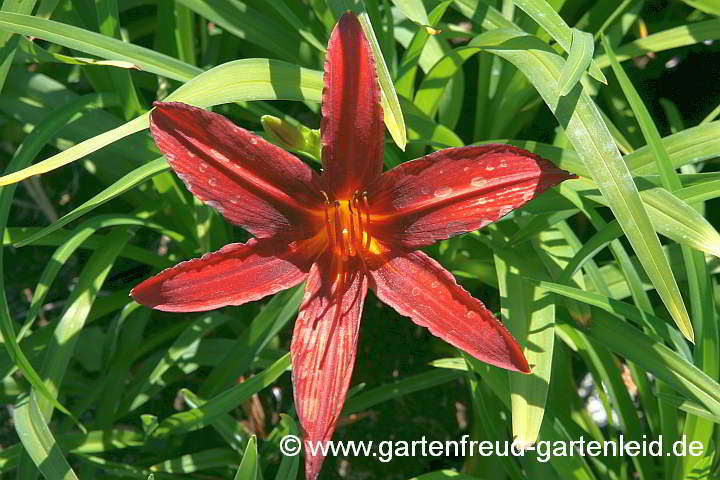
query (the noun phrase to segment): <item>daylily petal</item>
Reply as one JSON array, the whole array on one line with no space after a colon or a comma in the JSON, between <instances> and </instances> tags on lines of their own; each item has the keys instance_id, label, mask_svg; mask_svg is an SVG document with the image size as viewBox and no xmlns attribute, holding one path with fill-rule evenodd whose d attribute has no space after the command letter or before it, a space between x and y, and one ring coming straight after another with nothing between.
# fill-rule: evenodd
<instances>
[{"instance_id":1,"label":"daylily petal","mask_svg":"<svg viewBox=\"0 0 720 480\"><path fill-rule=\"evenodd\" d=\"M315 480L325 458L319 451L313 456L313 447L330 439L343 406L354 366L359 326L368 280L357 258L343 261L326 254L312 268L305 288L305 298L294 329L291 347L292 365L292 377L296 410L304 433L306 479Z\"/></svg>"},{"instance_id":2,"label":"daylily petal","mask_svg":"<svg viewBox=\"0 0 720 480\"><path fill-rule=\"evenodd\" d=\"M231 222L242 226L258 237L267 237L276 233L307 229L310 224L307 220L314 209L322 209L323 198L320 192L320 178L314 171L297 158L248 131L235 125L223 116L181 103L156 103L150 117L151 132L159 149L164 153L173 169L195 196L216 208Z\"/></svg>"},{"instance_id":3,"label":"daylily petal","mask_svg":"<svg viewBox=\"0 0 720 480\"><path fill-rule=\"evenodd\" d=\"M356 17L351 13L347 13L339 20L330 37L325 65L321 131L323 146L322 155L326 188L339 200L348 200L354 191L359 189L382 172L383 156L384 128L379 86L376 75L375 65L370 46Z\"/></svg>"},{"instance_id":4,"label":"daylily petal","mask_svg":"<svg viewBox=\"0 0 720 480\"><path fill-rule=\"evenodd\" d=\"M498 219L532 199L549 188L574 176L530 152L506 145L486 145L445 149L400 165L378 178L368 186L367 193L370 204L372 234L382 239L409 248L418 248L455 235L478 229Z\"/></svg>"},{"instance_id":5,"label":"daylily petal","mask_svg":"<svg viewBox=\"0 0 720 480\"><path fill-rule=\"evenodd\" d=\"M371 280L370 286L379 299L391 306L400 314L410 317L416 324L429 328L430 332L456 347L485 362L514 371L531 372L521 349L505 327L486 309L482 303L457 284L453 276L432 258L418 250L387 259L376 257L374 262L367 263Z\"/></svg>"},{"instance_id":6,"label":"daylily petal","mask_svg":"<svg viewBox=\"0 0 720 480\"><path fill-rule=\"evenodd\" d=\"M307 244L310 240L290 242L281 238L251 240L244 244L240 243L230 244L215 252L176 265L141 283L130 292L136 302L159 310L180 312L205 311L229 305L240 305L297 285L307 277L315 255Z\"/></svg>"}]
</instances>

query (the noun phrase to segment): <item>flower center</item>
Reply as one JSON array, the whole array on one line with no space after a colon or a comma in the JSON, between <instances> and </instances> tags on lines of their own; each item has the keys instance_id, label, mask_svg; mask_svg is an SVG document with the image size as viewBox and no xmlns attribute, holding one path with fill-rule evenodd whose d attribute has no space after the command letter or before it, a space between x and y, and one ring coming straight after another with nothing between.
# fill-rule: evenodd
<instances>
[{"instance_id":1,"label":"flower center","mask_svg":"<svg viewBox=\"0 0 720 480\"><path fill-rule=\"evenodd\" d=\"M350 200L330 200L325 192L325 224L329 245L335 254L344 257L356 256L361 251L370 249L372 241L368 229L370 220L368 200L365 192L355 192Z\"/></svg>"}]
</instances>

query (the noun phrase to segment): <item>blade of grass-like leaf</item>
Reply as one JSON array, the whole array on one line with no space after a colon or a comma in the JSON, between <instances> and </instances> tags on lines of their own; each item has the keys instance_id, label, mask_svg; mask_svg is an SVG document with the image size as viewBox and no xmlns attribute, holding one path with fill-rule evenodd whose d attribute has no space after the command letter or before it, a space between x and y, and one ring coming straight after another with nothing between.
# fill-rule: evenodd
<instances>
[{"instance_id":1,"label":"blade of grass-like leaf","mask_svg":"<svg viewBox=\"0 0 720 480\"><path fill-rule=\"evenodd\" d=\"M177 0L183 5L242 39L255 44L285 59L300 63L301 59L298 53L298 48L301 38L295 30L287 28L261 12L238 0L228 0L221 2L202 0Z\"/></svg>"},{"instance_id":2,"label":"blade of grass-like leaf","mask_svg":"<svg viewBox=\"0 0 720 480\"><path fill-rule=\"evenodd\" d=\"M577 85L569 95L559 98L554 90L563 63L562 59L538 39L509 30L494 30L476 37L477 44L484 42L488 51L504 58L523 71L541 95L565 130L575 150L586 165L621 226L674 320L688 339L693 340L693 330L680 292L656 234L630 174L593 100L582 91L582 85Z\"/></svg>"},{"instance_id":3,"label":"blade of grass-like leaf","mask_svg":"<svg viewBox=\"0 0 720 480\"><path fill-rule=\"evenodd\" d=\"M281 61L258 59L244 59L221 65L194 77L166 98L167 101L176 101L189 103L196 106L203 107L243 100L267 100L272 99L321 101L322 91L322 72L304 69ZM0 185L5 185L19 181L30 176L47 172L72 162L104 147L109 144L148 127L149 115L145 114L121 126L73 146L56 155L23 170L0 178Z\"/></svg>"},{"instance_id":4,"label":"blade of grass-like leaf","mask_svg":"<svg viewBox=\"0 0 720 480\"><path fill-rule=\"evenodd\" d=\"M129 173L87 201L42 230L16 244L15 247L21 247L30 244L43 237L63 227L72 221L90 212L94 209L133 188L148 179L158 174L169 170L169 166L164 157L160 158L145 164Z\"/></svg>"},{"instance_id":5,"label":"blade of grass-like leaf","mask_svg":"<svg viewBox=\"0 0 720 480\"><path fill-rule=\"evenodd\" d=\"M58 395L62 381L69 363L73 355L81 331L89 313L90 309L112 266L119 253L132 235L125 229L115 229L108 237L108 241L104 249L95 251L81 272L78 281L69 298L64 309L60 320L54 330L53 340L48 346L43 359L41 374L47 387L54 396ZM52 416L53 404L44 398L37 398L38 407L44 418L48 419Z\"/></svg>"},{"instance_id":6,"label":"blade of grass-like leaf","mask_svg":"<svg viewBox=\"0 0 720 480\"><path fill-rule=\"evenodd\" d=\"M289 23L294 27L298 34L304 38L308 43L320 51L324 53L326 50L325 44L319 40L308 26L296 16L294 12L286 5L285 0L278 0L276 1L268 2L267 5L276 10Z\"/></svg>"},{"instance_id":7,"label":"blade of grass-like leaf","mask_svg":"<svg viewBox=\"0 0 720 480\"><path fill-rule=\"evenodd\" d=\"M565 51L571 55L575 38L575 34L558 13L544 0L512 0L514 4L520 8L552 36ZM590 58L591 64L589 74L594 78L602 83L607 84L607 80L598 66Z\"/></svg>"},{"instance_id":8,"label":"blade of grass-like leaf","mask_svg":"<svg viewBox=\"0 0 720 480\"><path fill-rule=\"evenodd\" d=\"M144 394L147 389L156 382L160 381L164 373L178 361L184 354L197 348L201 338L227 322L232 318L226 315L208 314L201 317L196 320L182 332L155 366L150 374L134 384L127 396L130 398L137 398ZM131 403L130 410L134 410L137 406Z\"/></svg>"},{"instance_id":9,"label":"blade of grass-like leaf","mask_svg":"<svg viewBox=\"0 0 720 480\"><path fill-rule=\"evenodd\" d=\"M720 256L720 235L708 220L687 202L700 200L688 194L702 194L705 189L693 187L684 188L676 191L674 195L659 186L640 191L640 196L656 231L669 238L683 245L687 245L695 249L709 253L716 256ZM600 195L595 194L591 191L583 192L584 196L604 205L608 205L608 201ZM582 185L583 181L578 181L575 185Z\"/></svg>"},{"instance_id":10,"label":"blade of grass-like leaf","mask_svg":"<svg viewBox=\"0 0 720 480\"><path fill-rule=\"evenodd\" d=\"M27 396L14 409L13 418L18 435L33 462L42 473L46 479L51 480L61 479L66 480L79 480L65 458L36 403L33 396Z\"/></svg>"},{"instance_id":11,"label":"blade of grass-like leaf","mask_svg":"<svg viewBox=\"0 0 720 480\"><path fill-rule=\"evenodd\" d=\"M18 43L19 38L10 32L0 32L0 67L0 91L2 90L9 70L12 64ZM36 0L4 0L0 9L3 12L11 12L21 14L30 14L35 6Z\"/></svg>"},{"instance_id":12,"label":"blade of grass-like leaf","mask_svg":"<svg viewBox=\"0 0 720 480\"><path fill-rule=\"evenodd\" d=\"M234 480L257 480L259 475L259 470L257 454L256 438L253 434L250 438L240 465L234 477Z\"/></svg>"},{"instance_id":13,"label":"blade of grass-like leaf","mask_svg":"<svg viewBox=\"0 0 720 480\"><path fill-rule=\"evenodd\" d=\"M25 167L53 136L67 123L79 117L82 113L104 106L108 100L107 96L94 94L81 97L62 108L51 114L28 135L21 146L16 152L7 168L6 173ZM47 388L18 345L8 307L3 285L3 278L0 274L0 288L3 292L0 296L0 330L4 339L5 346L10 356L34 388L64 414L70 415L69 411L62 406L54 397L51 391ZM5 230L8 219L10 206L17 186L13 185L2 188L0 192L0 229ZM0 266L2 265L3 249L0 253Z\"/></svg>"},{"instance_id":14,"label":"blade of grass-like leaf","mask_svg":"<svg viewBox=\"0 0 720 480\"><path fill-rule=\"evenodd\" d=\"M556 281L562 276L563 270L575 253L573 246L565 234L571 228L564 220L559 222L556 228L551 228L541 231L532 242L533 246L552 278ZM575 321L582 325L590 321L590 310L585 304L567 299L566 306L570 314ZM578 271L569 282L573 285L586 290L584 276Z\"/></svg>"},{"instance_id":15,"label":"blade of grass-like leaf","mask_svg":"<svg viewBox=\"0 0 720 480\"><path fill-rule=\"evenodd\" d=\"M348 399L343 409L342 414L347 415L365 410L373 406L391 399L400 397L407 394L439 385L455 380L463 376L462 372L451 370L430 370L398 381L394 383L381 386L369 391L359 394Z\"/></svg>"},{"instance_id":16,"label":"blade of grass-like leaf","mask_svg":"<svg viewBox=\"0 0 720 480\"><path fill-rule=\"evenodd\" d=\"M294 456L283 456L275 478L275 480L296 480L300 462L300 458L299 454ZM281 418L281 423L286 423L288 434L293 435L299 438L300 436L299 430L297 424L290 415L280 414Z\"/></svg>"},{"instance_id":17,"label":"blade of grass-like leaf","mask_svg":"<svg viewBox=\"0 0 720 480\"><path fill-rule=\"evenodd\" d=\"M551 372L554 337L555 302L552 296L540 288L524 281L520 275L545 276L544 269L527 249L516 247L512 250L504 249L494 251L495 262L501 299L501 313L503 321L523 349L526 358L533 371L530 375L513 372L509 373L511 396L512 424L513 437L522 448L532 445L537 441L544 414Z\"/></svg>"},{"instance_id":18,"label":"blade of grass-like leaf","mask_svg":"<svg viewBox=\"0 0 720 480\"><path fill-rule=\"evenodd\" d=\"M489 365L467 355L463 355L471 370L469 375L473 376L477 375L492 391L505 406L510 407L510 394L506 371ZM562 478L572 478L576 480L595 480L595 476L583 457L574 455L553 457L553 468L559 472ZM546 421L541 425L540 439L551 442L570 442L578 437L568 434L566 425L558 418L553 411L549 410L546 413ZM478 382L471 377L471 385ZM486 412L478 412L484 415Z\"/></svg>"},{"instance_id":19,"label":"blade of grass-like leaf","mask_svg":"<svg viewBox=\"0 0 720 480\"><path fill-rule=\"evenodd\" d=\"M703 340L696 350L695 362L712 378L718 378L718 332L715 322L715 315L711 281L706 270L704 257L701 253L692 251L683 245L682 250L688 281L690 302L696 328L701 331ZM633 111L644 136L655 157L663 186L671 193L681 188L681 182L663 145L660 135L648 111L628 77L618 62L607 39L603 36L603 44L612 68ZM707 451L712 441L713 423L690 414L686 419L683 432L683 438L702 443ZM682 477L689 475L694 466L698 462L698 458L681 458L676 463L676 474Z\"/></svg>"},{"instance_id":20,"label":"blade of grass-like leaf","mask_svg":"<svg viewBox=\"0 0 720 480\"><path fill-rule=\"evenodd\" d=\"M682 186L672 165L669 157L662 145L662 139L648 111L627 75L618 62L607 38L603 35L602 43L611 66L621 88L631 107L646 140L656 160L663 185L670 193Z\"/></svg>"},{"instance_id":21,"label":"blade of grass-like leaf","mask_svg":"<svg viewBox=\"0 0 720 480\"><path fill-rule=\"evenodd\" d=\"M230 383L229 380L245 374L250 366L253 360L290 320L297 312L303 297L303 290L300 286L276 294L252 321L235 342L233 348L229 349L223 361L209 373L200 390L200 395L206 398L217 394Z\"/></svg>"},{"instance_id":22,"label":"blade of grass-like leaf","mask_svg":"<svg viewBox=\"0 0 720 480\"><path fill-rule=\"evenodd\" d=\"M230 449L224 448L211 448L169 459L151 466L150 470L154 472L161 472L181 474L188 474L196 472L221 467L232 468L239 464L239 458L236 452ZM253 477L247 477L248 480Z\"/></svg>"},{"instance_id":23,"label":"blade of grass-like leaf","mask_svg":"<svg viewBox=\"0 0 720 480\"><path fill-rule=\"evenodd\" d=\"M290 354L288 353L264 371L210 399L207 403L197 408L172 415L160 422L159 426L155 429L151 436L155 438L161 438L184 433L202 428L210 424L217 416L228 412L245 401L251 396L269 385L287 370L290 365Z\"/></svg>"},{"instance_id":24,"label":"blade of grass-like leaf","mask_svg":"<svg viewBox=\"0 0 720 480\"><path fill-rule=\"evenodd\" d=\"M692 7L709 14L713 15L720 16L720 6L713 0L681 0Z\"/></svg>"},{"instance_id":25,"label":"blade of grass-like leaf","mask_svg":"<svg viewBox=\"0 0 720 480\"><path fill-rule=\"evenodd\" d=\"M244 445L248 436L247 428L243 428L242 424L237 421L229 414L223 414L218 416L211 423L212 426L225 441L229 445L238 452L244 453ZM208 402L187 389L181 389L179 393L190 408L197 408Z\"/></svg>"},{"instance_id":26,"label":"blade of grass-like leaf","mask_svg":"<svg viewBox=\"0 0 720 480\"><path fill-rule=\"evenodd\" d=\"M121 105L124 119L128 120L140 114L145 110L141 105L130 72L117 69L108 69L107 72L114 87L114 90L123 101ZM108 37L120 39L120 30L118 6L118 0L98 0L95 5L96 9L98 27L100 33Z\"/></svg>"},{"instance_id":27,"label":"blade of grass-like leaf","mask_svg":"<svg viewBox=\"0 0 720 480\"><path fill-rule=\"evenodd\" d=\"M587 329L577 329L588 335L596 341L642 366L681 393L689 393L698 401L715 414L720 412L720 386L703 372L676 353L665 346L662 341L672 342L662 325L664 321L651 315L645 315L632 305L597 294L554 283L527 279L555 293L587 303L595 308L593 315L593 321ZM611 315L601 312L596 308L641 322L645 317L652 323L652 327L661 335L662 339L650 336Z\"/></svg>"},{"instance_id":28,"label":"blade of grass-like leaf","mask_svg":"<svg viewBox=\"0 0 720 480\"><path fill-rule=\"evenodd\" d=\"M637 329L607 313L595 309L593 315L594 321L583 332L595 342L605 346L614 352L636 363L681 393L687 395L700 403L715 415L720 414L720 385L695 366L667 347L660 341L653 339Z\"/></svg>"},{"instance_id":29,"label":"blade of grass-like leaf","mask_svg":"<svg viewBox=\"0 0 720 480\"><path fill-rule=\"evenodd\" d=\"M417 141L418 144L428 144L442 148L464 146L463 142L454 131L445 126L435 122L414 104L403 97L400 97L400 103L408 120L408 138L412 141Z\"/></svg>"},{"instance_id":30,"label":"blade of grass-like leaf","mask_svg":"<svg viewBox=\"0 0 720 480\"><path fill-rule=\"evenodd\" d=\"M560 74L560 79L558 83L558 96L566 96L579 81L591 63L594 51L594 40L592 34L572 28L572 44L565 64Z\"/></svg>"},{"instance_id":31,"label":"blade of grass-like leaf","mask_svg":"<svg viewBox=\"0 0 720 480\"><path fill-rule=\"evenodd\" d=\"M617 367L617 362L609 350L601 346L593 345L581 331L568 328L566 324L558 327L560 338L570 337L571 341L570 345L583 357L591 372L596 384L603 384L603 390L607 392L608 401L605 406L606 411L610 411L612 404L612 410L617 416L617 422L622 430L624 437L637 442L643 441L646 437L643 433L642 425L637 409L634 405L620 371ZM649 480L654 479L655 468L649 456L638 455L633 457L632 461L636 468L638 478Z\"/></svg>"},{"instance_id":32,"label":"blade of grass-like leaf","mask_svg":"<svg viewBox=\"0 0 720 480\"><path fill-rule=\"evenodd\" d=\"M159 270L171 267L176 263L167 257L162 257L155 253L149 250L132 245L127 245L122 251L120 256L145 264L149 265ZM9 227L5 229L4 233L3 242L3 246L9 246L21 241L41 230L40 228ZM61 246L69 237L72 233L64 229L44 237L35 244L37 246ZM83 243L80 248L84 249L95 250L104 246L104 235L95 234Z\"/></svg>"},{"instance_id":33,"label":"blade of grass-like leaf","mask_svg":"<svg viewBox=\"0 0 720 480\"><path fill-rule=\"evenodd\" d=\"M378 79L381 90L382 104L385 123L393 139L398 147L404 151L407 144L407 135L405 122L396 91L394 85L367 12L363 3L352 0L328 0L328 5L337 19L348 10L354 11L371 46L375 60Z\"/></svg>"},{"instance_id":34,"label":"blade of grass-like leaf","mask_svg":"<svg viewBox=\"0 0 720 480\"><path fill-rule=\"evenodd\" d=\"M40 311L47 292L62 267L74 252L99 229L115 226L142 226L155 229L164 234L169 233L174 236L176 241L180 239L160 225L144 219L132 216L105 215L92 218L77 227L70 236L52 255L41 275L34 290L24 325L18 333L18 340L22 339L34 321Z\"/></svg>"},{"instance_id":35,"label":"blade of grass-like leaf","mask_svg":"<svg viewBox=\"0 0 720 480\"><path fill-rule=\"evenodd\" d=\"M621 62L637 56L641 56L649 52L657 52L707 41L720 39L720 19L713 19L695 23L692 23L669 29L644 37L618 47L615 51L617 59ZM596 57L596 63L602 68L611 65L606 54Z\"/></svg>"},{"instance_id":36,"label":"blade of grass-like leaf","mask_svg":"<svg viewBox=\"0 0 720 480\"><path fill-rule=\"evenodd\" d=\"M415 34L407 48L398 69L398 74L395 83L396 92L400 96L409 99L413 98L414 87L418 64L421 54L430 35L426 29L420 28ZM429 25L436 25L440 20L453 0L445 0L434 8L429 15Z\"/></svg>"},{"instance_id":37,"label":"blade of grass-like leaf","mask_svg":"<svg viewBox=\"0 0 720 480\"><path fill-rule=\"evenodd\" d=\"M435 25L429 19L422 0L391 0L404 15L412 21L423 27Z\"/></svg>"},{"instance_id":38,"label":"blade of grass-like leaf","mask_svg":"<svg viewBox=\"0 0 720 480\"><path fill-rule=\"evenodd\" d=\"M22 35L31 36L111 60L123 60L134 64L146 71L182 81L197 75L201 70L171 57L158 53L146 48L135 45L91 31L54 21L25 15L0 12L0 29Z\"/></svg>"}]
</instances>

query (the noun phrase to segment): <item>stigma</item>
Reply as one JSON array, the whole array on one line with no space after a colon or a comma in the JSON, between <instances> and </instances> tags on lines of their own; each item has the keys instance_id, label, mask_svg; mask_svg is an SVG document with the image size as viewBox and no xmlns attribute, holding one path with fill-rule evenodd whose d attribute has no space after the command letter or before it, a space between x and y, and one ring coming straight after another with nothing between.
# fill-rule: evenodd
<instances>
[{"instance_id":1,"label":"stigma","mask_svg":"<svg viewBox=\"0 0 720 480\"><path fill-rule=\"evenodd\" d=\"M337 255L344 258L353 257L364 251L370 251L373 244L369 231L370 220L368 198L365 192L355 192L349 200L330 200L324 191L325 201L325 225L329 248Z\"/></svg>"}]
</instances>

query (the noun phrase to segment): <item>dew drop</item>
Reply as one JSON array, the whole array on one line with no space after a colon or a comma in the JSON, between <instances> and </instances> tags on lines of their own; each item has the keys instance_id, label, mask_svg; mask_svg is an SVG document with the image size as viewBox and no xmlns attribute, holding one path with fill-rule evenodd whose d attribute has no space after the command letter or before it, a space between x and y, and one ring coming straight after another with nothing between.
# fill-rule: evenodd
<instances>
[{"instance_id":1,"label":"dew drop","mask_svg":"<svg viewBox=\"0 0 720 480\"><path fill-rule=\"evenodd\" d=\"M445 186L446 187L441 187L437 189L433 194L437 197L444 197L449 195L452 191L453 190L449 187Z\"/></svg>"},{"instance_id":2,"label":"dew drop","mask_svg":"<svg viewBox=\"0 0 720 480\"><path fill-rule=\"evenodd\" d=\"M436 289L434 288L438 288L439 284L437 281L435 281L431 283L431 288Z\"/></svg>"},{"instance_id":3,"label":"dew drop","mask_svg":"<svg viewBox=\"0 0 720 480\"><path fill-rule=\"evenodd\" d=\"M201 162L198 167L198 168L201 173L206 171L208 167L208 166L205 162Z\"/></svg>"},{"instance_id":4,"label":"dew drop","mask_svg":"<svg viewBox=\"0 0 720 480\"><path fill-rule=\"evenodd\" d=\"M233 204L238 204L238 197L234 197L230 199L230 203Z\"/></svg>"},{"instance_id":5,"label":"dew drop","mask_svg":"<svg viewBox=\"0 0 720 480\"><path fill-rule=\"evenodd\" d=\"M420 292L420 289L418 287L414 287L411 292L412 295L414 296L418 296Z\"/></svg>"},{"instance_id":6,"label":"dew drop","mask_svg":"<svg viewBox=\"0 0 720 480\"><path fill-rule=\"evenodd\" d=\"M467 310L466 316L468 319L472 319L476 317L477 317L477 313L469 310L468 312Z\"/></svg>"},{"instance_id":7,"label":"dew drop","mask_svg":"<svg viewBox=\"0 0 720 480\"><path fill-rule=\"evenodd\" d=\"M217 183L216 179L211 177L211 178L208 179L208 183L211 187L215 187L217 184Z\"/></svg>"},{"instance_id":8,"label":"dew drop","mask_svg":"<svg viewBox=\"0 0 720 480\"><path fill-rule=\"evenodd\" d=\"M488 171L492 171L496 168L493 166L487 166L486 169Z\"/></svg>"},{"instance_id":9,"label":"dew drop","mask_svg":"<svg viewBox=\"0 0 720 480\"><path fill-rule=\"evenodd\" d=\"M472 186L477 187L481 187L485 186L488 183L486 179L482 177L474 177L470 182Z\"/></svg>"},{"instance_id":10,"label":"dew drop","mask_svg":"<svg viewBox=\"0 0 720 480\"><path fill-rule=\"evenodd\" d=\"M257 138L256 138L253 136L254 137L250 137L250 140L251 144L256 145L258 142Z\"/></svg>"},{"instance_id":11,"label":"dew drop","mask_svg":"<svg viewBox=\"0 0 720 480\"><path fill-rule=\"evenodd\" d=\"M468 171L470 167L464 167L463 170L463 172L467 172Z\"/></svg>"}]
</instances>

